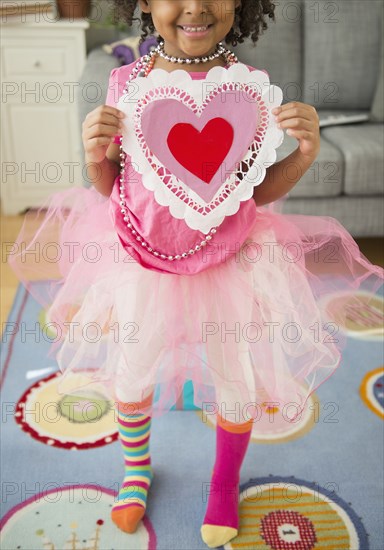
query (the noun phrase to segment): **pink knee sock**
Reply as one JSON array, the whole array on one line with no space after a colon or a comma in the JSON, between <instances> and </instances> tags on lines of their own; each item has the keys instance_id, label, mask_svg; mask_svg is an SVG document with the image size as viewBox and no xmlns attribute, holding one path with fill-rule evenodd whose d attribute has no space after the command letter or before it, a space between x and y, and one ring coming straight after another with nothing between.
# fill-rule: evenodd
<instances>
[{"instance_id":1,"label":"pink knee sock","mask_svg":"<svg viewBox=\"0 0 384 550\"><path fill-rule=\"evenodd\" d=\"M207 509L201 532L204 542L211 547L223 545L237 535L239 523L238 515L240 470L250 439L252 428L253 420L240 424L231 423L218 415L216 431L216 458L211 483Z\"/></svg>"}]
</instances>

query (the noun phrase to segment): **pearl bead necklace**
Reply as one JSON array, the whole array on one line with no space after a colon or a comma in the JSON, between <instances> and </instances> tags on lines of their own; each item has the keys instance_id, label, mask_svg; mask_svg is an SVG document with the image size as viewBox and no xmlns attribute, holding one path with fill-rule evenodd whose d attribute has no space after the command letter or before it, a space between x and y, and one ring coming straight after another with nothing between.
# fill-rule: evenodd
<instances>
[{"instance_id":1,"label":"pearl bead necklace","mask_svg":"<svg viewBox=\"0 0 384 550\"><path fill-rule=\"evenodd\" d=\"M124 183L125 163L126 156L122 146L122 135L120 138L120 156L121 160L120 165L121 169L120 174L120 199L121 213L128 229L136 239L148 252L161 259L170 261L179 260L190 257L207 245L217 231L217 228L213 228L206 234L204 239L194 246L190 250L175 254L165 254L153 249L138 233L133 227L128 212L128 208L126 202ZM188 59L178 58L167 56L164 51L164 44L162 41L157 47L148 54L139 58L128 79L124 92L127 91L127 87L130 81L138 76L142 77L146 77L152 69L157 55L159 55L164 58L173 63L196 63L210 61L222 55L224 56L228 65L232 65L238 61L236 56L229 50L223 47L222 42L217 45L215 53L205 57Z\"/></svg>"},{"instance_id":2,"label":"pearl bead necklace","mask_svg":"<svg viewBox=\"0 0 384 550\"><path fill-rule=\"evenodd\" d=\"M211 61L223 55L228 51L230 53L222 44L223 43L218 43L214 53L207 56L198 57L190 58L185 58L170 56L165 53L164 48L164 42L160 42L155 51L163 58L170 62L175 63L188 64L204 62Z\"/></svg>"},{"instance_id":3,"label":"pearl bead necklace","mask_svg":"<svg viewBox=\"0 0 384 550\"><path fill-rule=\"evenodd\" d=\"M148 54L139 59L133 69L128 81L129 81L138 76L147 76L153 67L156 57L160 56L173 63L186 64L205 62L215 59L221 55L225 58L227 65L232 65L238 62L236 55L228 49L224 47L221 41L217 44L215 53L208 56L189 58L179 58L168 56L164 51L164 42L160 42L159 45Z\"/></svg>"}]
</instances>

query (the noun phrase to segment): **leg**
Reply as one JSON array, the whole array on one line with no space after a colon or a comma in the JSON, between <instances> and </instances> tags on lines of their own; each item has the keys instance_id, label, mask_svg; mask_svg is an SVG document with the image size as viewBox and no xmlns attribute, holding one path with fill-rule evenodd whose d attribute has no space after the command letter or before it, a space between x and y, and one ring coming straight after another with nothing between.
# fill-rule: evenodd
<instances>
[{"instance_id":1,"label":"leg","mask_svg":"<svg viewBox=\"0 0 384 550\"><path fill-rule=\"evenodd\" d=\"M124 356L116 357L119 365L117 382L115 390L119 429L119 436L124 453L125 475L121 489L112 510L112 519L119 528L128 533L134 533L139 522L145 514L148 490L153 478L153 472L149 450L149 446L153 399L155 387L151 385L144 391L133 391L134 383L141 380L146 373L146 365L152 365L158 360L161 350L161 340L156 340L142 353L140 362L132 361L129 371L127 371Z\"/></svg>"},{"instance_id":2,"label":"leg","mask_svg":"<svg viewBox=\"0 0 384 550\"><path fill-rule=\"evenodd\" d=\"M111 516L113 521L119 528L128 533L134 533L139 522L145 514L147 494L153 477L153 473L149 451L149 445L151 421L151 416L140 414L131 414L138 404L146 407L152 405L153 395L153 390L142 402L118 403L118 411L119 435L124 454L125 470L125 476L118 496L118 500L113 506Z\"/></svg>"},{"instance_id":3,"label":"leg","mask_svg":"<svg viewBox=\"0 0 384 550\"><path fill-rule=\"evenodd\" d=\"M238 506L240 470L248 445L252 428L252 419L246 423L238 424L227 422L218 413L216 432L216 459L211 480L210 493L207 509L201 529L201 534L204 541L209 547L217 547L225 544L237 535L239 522L238 515Z\"/></svg>"},{"instance_id":4,"label":"leg","mask_svg":"<svg viewBox=\"0 0 384 550\"><path fill-rule=\"evenodd\" d=\"M237 535L239 522L238 513L238 506L240 471L249 443L253 424L253 418L246 420L242 415L243 405L240 394L232 387L223 387L222 379L217 379L217 396L221 413L217 413L216 420L216 458L213 470L207 509L201 529L201 535L205 543L210 547L217 547L225 544ZM243 343L239 347L238 358L243 368L244 376L248 385L253 383L253 372L247 345ZM211 345L210 359L214 354L217 360L223 351L216 348L216 355ZM233 415L235 411L235 422L231 422L226 416Z\"/></svg>"}]
</instances>

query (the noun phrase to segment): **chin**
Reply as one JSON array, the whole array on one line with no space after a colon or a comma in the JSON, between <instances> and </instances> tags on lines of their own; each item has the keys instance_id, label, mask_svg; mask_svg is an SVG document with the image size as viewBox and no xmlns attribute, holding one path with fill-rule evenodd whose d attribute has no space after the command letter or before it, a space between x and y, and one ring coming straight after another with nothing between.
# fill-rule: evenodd
<instances>
[{"instance_id":1,"label":"chin","mask_svg":"<svg viewBox=\"0 0 384 550\"><path fill-rule=\"evenodd\" d=\"M209 46L205 47L200 43L201 44L191 45L183 50L185 55L202 56L206 54L206 52L211 52L215 51L216 43L212 45L207 45Z\"/></svg>"}]
</instances>

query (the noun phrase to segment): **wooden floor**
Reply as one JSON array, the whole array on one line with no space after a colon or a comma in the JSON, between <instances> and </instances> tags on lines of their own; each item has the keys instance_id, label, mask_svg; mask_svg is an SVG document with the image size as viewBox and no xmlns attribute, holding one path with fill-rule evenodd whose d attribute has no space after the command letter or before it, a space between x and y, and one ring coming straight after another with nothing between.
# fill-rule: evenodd
<instances>
[{"instance_id":1,"label":"wooden floor","mask_svg":"<svg viewBox=\"0 0 384 550\"><path fill-rule=\"evenodd\" d=\"M0 215L0 221L1 247L1 268L0 272L1 288L1 306L0 317L2 329L8 317L18 285L18 281L15 275L8 265L6 260L23 222L24 215L10 216L6 216ZM373 263L384 267L384 238L362 238L356 240L363 254ZM38 218L36 221L36 230L38 226ZM32 217L36 217L35 212Z\"/></svg>"},{"instance_id":2,"label":"wooden floor","mask_svg":"<svg viewBox=\"0 0 384 550\"><path fill-rule=\"evenodd\" d=\"M15 295L19 282L16 276L10 267L7 262L8 255L12 252L12 248L15 240L21 228L24 219L24 215L10 216L5 216L1 214L0 217L1 255L0 277L1 285L0 316L1 327L3 330L3 323L5 323L8 317ZM38 225L38 218L35 224L31 224L31 229L37 229Z\"/></svg>"},{"instance_id":3,"label":"wooden floor","mask_svg":"<svg viewBox=\"0 0 384 550\"><path fill-rule=\"evenodd\" d=\"M15 292L17 288L18 282L15 276L6 261L10 250L11 244L14 240L21 225L21 216L13 216L11 217L1 216L0 222L1 240L1 262L0 271L1 289L0 312L1 328L6 321L13 302Z\"/></svg>"}]
</instances>

